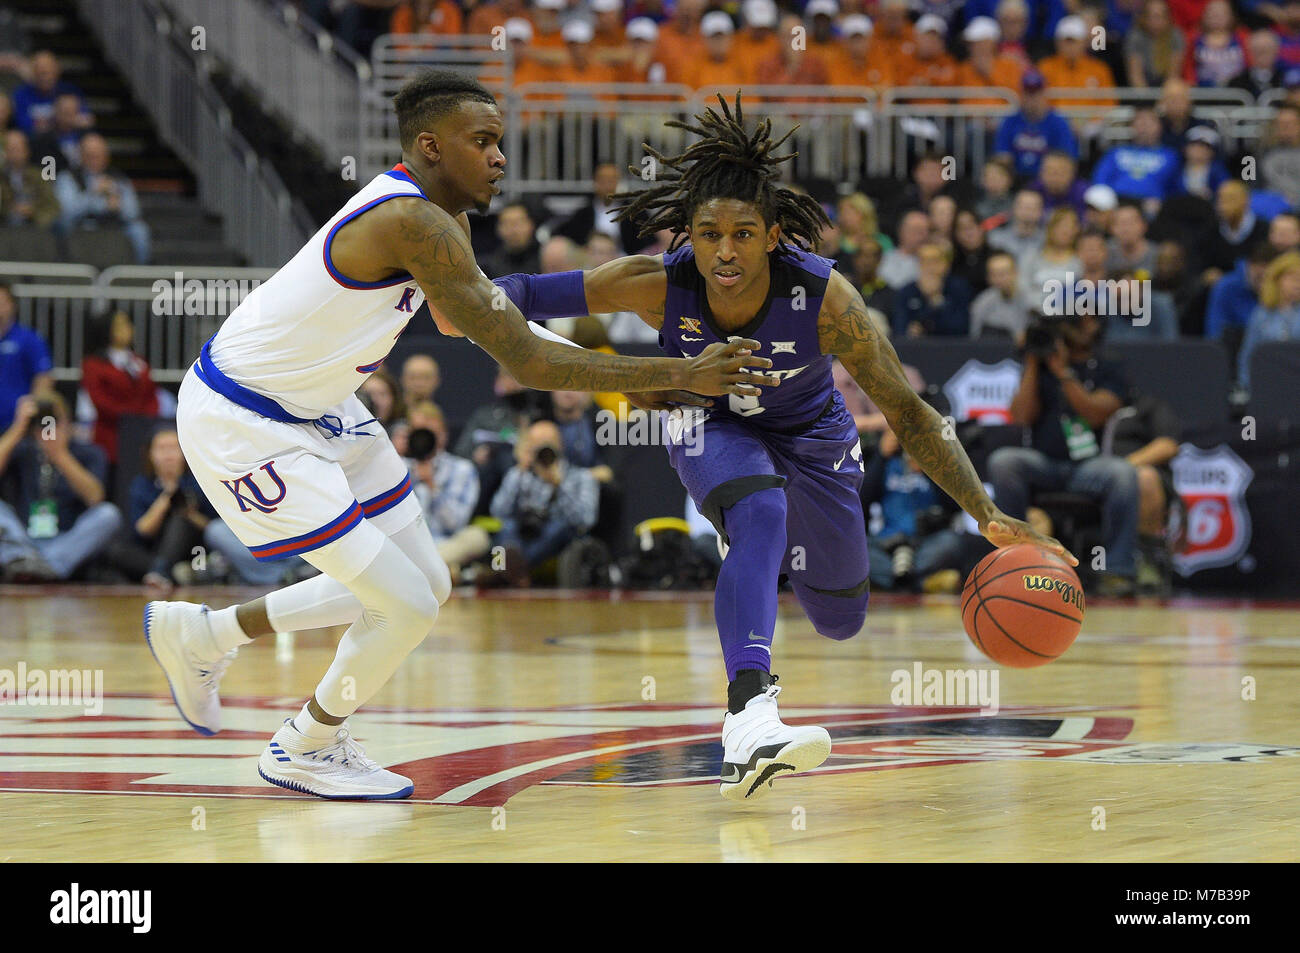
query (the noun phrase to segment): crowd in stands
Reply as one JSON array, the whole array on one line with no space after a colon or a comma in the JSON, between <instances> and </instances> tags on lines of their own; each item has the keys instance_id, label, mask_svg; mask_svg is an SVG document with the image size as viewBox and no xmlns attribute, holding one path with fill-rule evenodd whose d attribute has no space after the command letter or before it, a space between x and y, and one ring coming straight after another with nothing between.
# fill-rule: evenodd
<instances>
[{"instance_id":1,"label":"crowd in stands","mask_svg":"<svg viewBox=\"0 0 1300 953\"><path fill-rule=\"evenodd\" d=\"M498 35L508 39L518 60L515 82L683 84L693 88L740 85L998 87L1020 90L1025 72L1035 68L1049 89L1098 89L1097 96L1073 102L1114 102L1104 90L1117 86L1154 87L1176 78L1194 86L1244 89L1252 94L1300 85L1300 2L1293 0L977 0L728 0L417 0L295 0L299 7L366 57L379 35Z\"/></svg>"},{"instance_id":2,"label":"crowd in stands","mask_svg":"<svg viewBox=\"0 0 1300 953\"><path fill-rule=\"evenodd\" d=\"M47 234L57 259L72 260L67 238L84 230L119 229L128 240L135 263L145 264L151 260L151 236L131 180L113 166L110 143L96 131L96 118L81 90L62 79L61 64L52 52L40 49L27 56L16 50L0 50L0 134L4 134L0 178L0 224L11 238L6 247L32 246L21 237L28 231ZM21 42L20 38L9 36L9 42Z\"/></svg>"}]
</instances>

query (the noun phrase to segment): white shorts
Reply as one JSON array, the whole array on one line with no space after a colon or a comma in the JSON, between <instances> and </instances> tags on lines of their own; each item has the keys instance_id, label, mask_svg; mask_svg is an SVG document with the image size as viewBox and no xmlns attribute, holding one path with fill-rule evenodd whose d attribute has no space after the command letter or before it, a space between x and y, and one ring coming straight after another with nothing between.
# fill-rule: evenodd
<instances>
[{"instance_id":1,"label":"white shorts","mask_svg":"<svg viewBox=\"0 0 1300 953\"><path fill-rule=\"evenodd\" d=\"M288 423L270 419L235 403L210 388L191 368L180 386L177 419L178 438L191 472L222 519L260 561L274 561L299 555L344 583L359 574L378 554L385 538L404 528L421 515L406 465L377 421L336 436L313 423ZM346 425L357 425L373 417L354 395L327 412Z\"/></svg>"}]
</instances>

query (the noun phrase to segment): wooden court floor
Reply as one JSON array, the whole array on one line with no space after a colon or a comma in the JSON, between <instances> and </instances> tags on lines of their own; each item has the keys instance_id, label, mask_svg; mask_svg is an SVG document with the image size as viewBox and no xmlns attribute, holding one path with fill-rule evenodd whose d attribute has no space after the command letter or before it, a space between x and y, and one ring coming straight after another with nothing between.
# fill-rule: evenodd
<instances>
[{"instance_id":1,"label":"wooden court floor","mask_svg":"<svg viewBox=\"0 0 1300 953\"><path fill-rule=\"evenodd\" d=\"M340 629L282 636L244 649L223 683L226 729L215 738L199 738L180 721L139 632L143 598L132 591L0 589L0 674L89 670L80 705L0 704L0 861L456 861L1300 860L1300 701L1300 605L1196 601L1103 603L1090 606L1081 638L1064 657L1043 669L1010 671L982 661L962 632L954 599L874 600L864 632L842 644L817 637L794 602L783 602L776 648L785 720L825 725L836 741L831 758L818 773L780 780L761 802L736 806L716 793L725 685L707 593L641 597L554 593L486 598L463 590L444 608L435 631L351 727L373 757L415 779L415 797L404 803L328 803L264 785L254 761L281 720L296 710L327 666ZM919 672L997 671L997 710L968 698L899 694ZM220 607L254 594L216 589L188 595ZM92 697L95 671L102 673L102 698Z\"/></svg>"}]
</instances>

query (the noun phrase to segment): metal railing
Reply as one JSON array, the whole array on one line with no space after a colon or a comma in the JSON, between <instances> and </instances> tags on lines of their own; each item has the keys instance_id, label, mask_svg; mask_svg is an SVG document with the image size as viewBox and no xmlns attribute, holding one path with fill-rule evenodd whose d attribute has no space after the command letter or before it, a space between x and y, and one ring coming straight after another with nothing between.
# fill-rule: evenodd
<instances>
[{"instance_id":1,"label":"metal railing","mask_svg":"<svg viewBox=\"0 0 1300 953\"><path fill-rule=\"evenodd\" d=\"M201 26L207 53L221 59L235 76L256 91L262 103L320 150L331 164L338 165L347 157L357 157L360 146L360 100L362 84L369 76L369 65L344 45L335 43L330 34L301 16L292 5L269 5L259 0L158 0L177 22L185 36Z\"/></svg>"},{"instance_id":2,"label":"metal railing","mask_svg":"<svg viewBox=\"0 0 1300 953\"><path fill-rule=\"evenodd\" d=\"M120 308L130 315L135 327L135 349L150 365L154 380L177 383L197 356L201 346L251 290L274 273L272 269L175 266L113 266L98 273L88 266L0 262L0 274L20 279L13 286L19 323L37 331L50 346L56 380L79 380L88 337L88 324ZM22 278L44 278L48 281L26 281ZM55 279L76 283L50 283Z\"/></svg>"},{"instance_id":3,"label":"metal railing","mask_svg":"<svg viewBox=\"0 0 1300 953\"><path fill-rule=\"evenodd\" d=\"M76 0L84 18L97 33L105 54L124 75L137 98L151 114L160 136L197 175L199 201L207 211L221 216L224 240L252 263L277 266L295 254L315 229L304 210L293 202L287 189L268 163L262 161L233 127L231 116L206 75L209 62L192 54L175 33L176 25L148 0Z\"/></svg>"}]
</instances>

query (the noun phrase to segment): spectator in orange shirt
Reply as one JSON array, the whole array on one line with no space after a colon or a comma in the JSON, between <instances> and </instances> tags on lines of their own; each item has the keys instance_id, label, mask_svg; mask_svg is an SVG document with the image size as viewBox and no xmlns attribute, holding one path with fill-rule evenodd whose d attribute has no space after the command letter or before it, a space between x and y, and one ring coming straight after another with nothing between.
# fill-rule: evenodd
<instances>
[{"instance_id":1,"label":"spectator in orange shirt","mask_svg":"<svg viewBox=\"0 0 1300 953\"><path fill-rule=\"evenodd\" d=\"M539 61L533 54L531 47L534 31L530 21L522 17L513 17L505 20L504 27L506 40L515 59L511 85L516 88L533 83L551 83L557 81L558 67L548 62ZM527 127L539 118L538 114L522 111L512 119ZM557 101L564 97L559 93L543 94L530 92L528 99L534 101Z\"/></svg>"},{"instance_id":2,"label":"spectator in orange shirt","mask_svg":"<svg viewBox=\"0 0 1300 953\"><path fill-rule=\"evenodd\" d=\"M661 25L659 33L659 57L665 64L670 75L682 77L681 81L689 83L694 70L694 65L705 57L704 44L700 30L702 17L711 0L677 0L671 22Z\"/></svg>"},{"instance_id":3,"label":"spectator in orange shirt","mask_svg":"<svg viewBox=\"0 0 1300 953\"><path fill-rule=\"evenodd\" d=\"M591 45L593 58L601 62L609 63L625 59L625 55L624 9L622 0L590 0L589 7L595 17L593 41ZM613 58L605 55L612 52Z\"/></svg>"},{"instance_id":4,"label":"spectator in orange shirt","mask_svg":"<svg viewBox=\"0 0 1300 953\"><path fill-rule=\"evenodd\" d=\"M957 63L945 49L947 25L943 19L930 13L919 18L915 25L915 42L913 54L901 57L895 63L894 77L897 85L904 86L926 86L939 87L956 85L958 77ZM915 100L915 102L940 102L944 100Z\"/></svg>"},{"instance_id":5,"label":"spectator in orange shirt","mask_svg":"<svg viewBox=\"0 0 1300 953\"><path fill-rule=\"evenodd\" d=\"M565 0L532 0L531 18L533 23L534 33L531 48L534 52L553 51L557 55L548 57L540 55L539 59L562 62L565 43L562 34L561 12L566 8Z\"/></svg>"},{"instance_id":6,"label":"spectator in orange shirt","mask_svg":"<svg viewBox=\"0 0 1300 953\"><path fill-rule=\"evenodd\" d=\"M1108 66L1088 53L1086 48L1087 30L1084 20L1078 16L1065 16L1058 22L1055 32L1056 54L1039 61L1038 67L1050 88L1113 89L1116 84ZM1112 97L1054 100L1053 105L1113 106L1117 101Z\"/></svg>"},{"instance_id":7,"label":"spectator in orange shirt","mask_svg":"<svg viewBox=\"0 0 1300 953\"><path fill-rule=\"evenodd\" d=\"M406 0L392 12L389 30L396 34L429 34L436 35L459 34L463 29L463 17L460 7L451 0Z\"/></svg>"},{"instance_id":8,"label":"spectator in orange shirt","mask_svg":"<svg viewBox=\"0 0 1300 953\"><path fill-rule=\"evenodd\" d=\"M734 44L734 25L729 15L721 11L711 11L702 18L700 28L706 54L695 63L689 83L693 88L718 87L730 90L733 95L737 88L753 85L756 81L753 65L745 62L737 56Z\"/></svg>"},{"instance_id":9,"label":"spectator in orange shirt","mask_svg":"<svg viewBox=\"0 0 1300 953\"><path fill-rule=\"evenodd\" d=\"M597 62L593 56L594 28L584 20L572 20L562 27L562 35L568 56L568 61L556 71L556 81L561 82L583 84L603 84L616 82L617 77L613 68Z\"/></svg>"},{"instance_id":10,"label":"spectator in orange shirt","mask_svg":"<svg viewBox=\"0 0 1300 953\"><path fill-rule=\"evenodd\" d=\"M745 29L736 35L734 45L738 56L744 61L755 64L763 62L779 53L781 41L776 32L779 14L775 0L744 0L741 9Z\"/></svg>"},{"instance_id":11,"label":"spectator in orange shirt","mask_svg":"<svg viewBox=\"0 0 1300 953\"><path fill-rule=\"evenodd\" d=\"M897 85L903 84L898 68L901 61L910 57L914 50L914 29L908 15L908 0L880 0L877 17L874 22L874 44L876 53L888 61L888 68Z\"/></svg>"},{"instance_id":12,"label":"spectator in orange shirt","mask_svg":"<svg viewBox=\"0 0 1300 953\"><path fill-rule=\"evenodd\" d=\"M657 24L648 17L637 17L628 22L625 28L628 56L619 68L619 82L658 85L680 81L678 77L672 76L659 53L658 41L660 30Z\"/></svg>"},{"instance_id":13,"label":"spectator in orange shirt","mask_svg":"<svg viewBox=\"0 0 1300 953\"><path fill-rule=\"evenodd\" d=\"M829 76L826 63L810 49L800 49L792 42L782 42L777 55L759 64L757 71L757 81L760 85L821 86L829 85ZM798 29L803 28L803 21L797 15L789 14L781 18L778 34L783 37L794 37Z\"/></svg>"},{"instance_id":14,"label":"spectator in orange shirt","mask_svg":"<svg viewBox=\"0 0 1300 953\"><path fill-rule=\"evenodd\" d=\"M999 54L1015 58L1021 63L1022 71L1034 64L1028 48L1028 34L1030 19L1029 9L1024 0L1001 0L996 9L996 18L1001 34L998 49Z\"/></svg>"},{"instance_id":15,"label":"spectator in orange shirt","mask_svg":"<svg viewBox=\"0 0 1300 953\"><path fill-rule=\"evenodd\" d=\"M817 55L828 65L837 47L834 28L834 22L839 13L839 7L836 0L809 0L804 9L805 24L810 26L807 39L807 50Z\"/></svg>"},{"instance_id":16,"label":"spectator in orange shirt","mask_svg":"<svg viewBox=\"0 0 1300 953\"><path fill-rule=\"evenodd\" d=\"M1000 87L1014 91L1019 89L1024 70L1022 63L1013 56L997 52L1002 33L995 19L988 17L974 17L964 30L962 36L968 47L969 59L959 66L959 85L971 87ZM968 101L995 104L1003 100L991 99Z\"/></svg>"},{"instance_id":17,"label":"spectator in orange shirt","mask_svg":"<svg viewBox=\"0 0 1300 953\"><path fill-rule=\"evenodd\" d=\"M890 58L880 54L880 45L872 40L873 28L870 18L860 14L851 14L844 17L840 24L841 42L827 61L831 85L842 85L884 87L892 84L893 78Z\"/></svg>"},{"instance_id":18,"label":"spectator in orange shirt","mask_svg":"<svg viewBox=\"0 0 1300 953\"><path fill-rule=\"evenodd\" d=\"M493 27L503 27L510 18L528 18L528 10L526 0L462 0L465 11L465 20L464 33L471 35L493 35ZM530 30L532 24L529 19Z\"/></svg>"}]
</instances>

